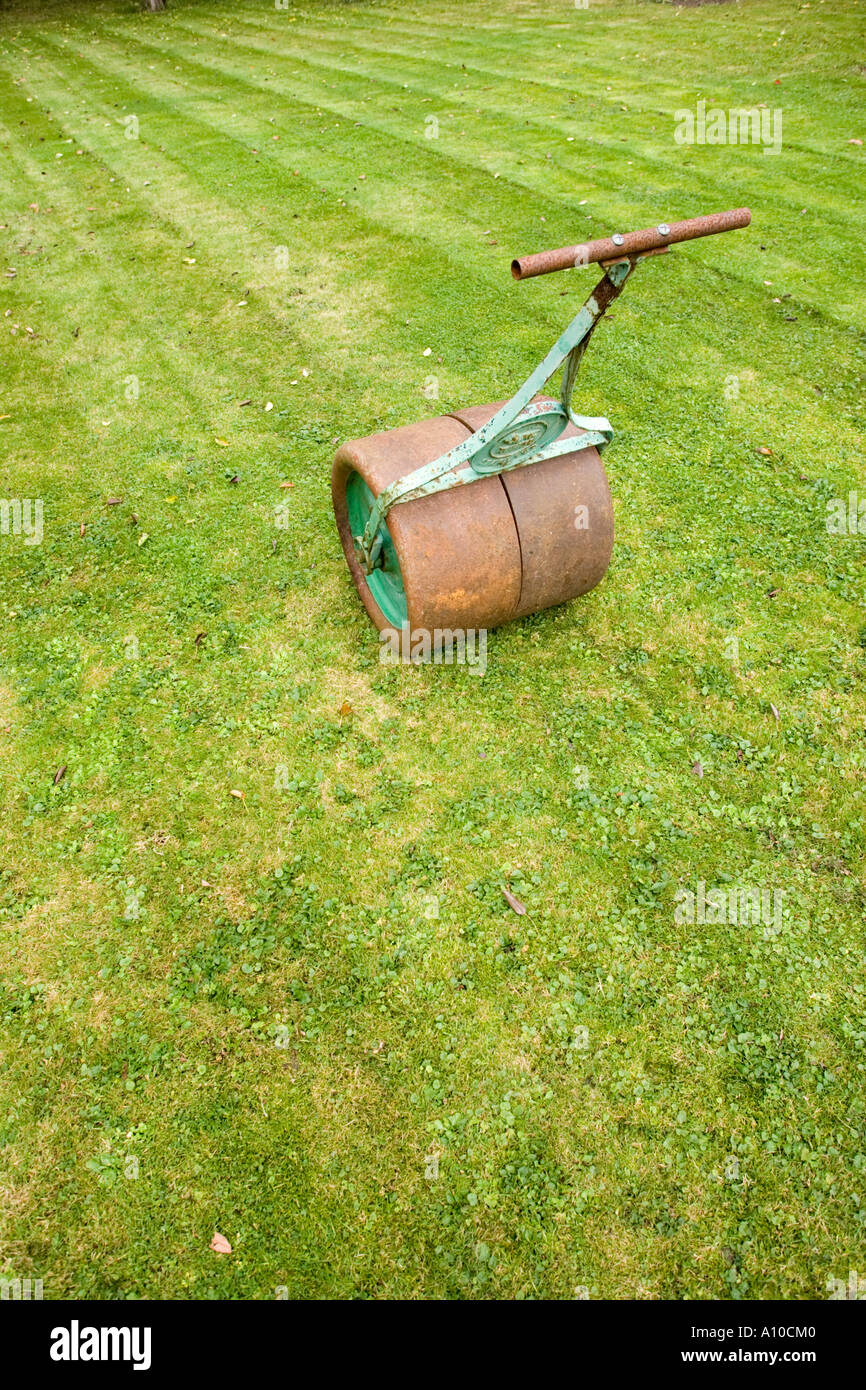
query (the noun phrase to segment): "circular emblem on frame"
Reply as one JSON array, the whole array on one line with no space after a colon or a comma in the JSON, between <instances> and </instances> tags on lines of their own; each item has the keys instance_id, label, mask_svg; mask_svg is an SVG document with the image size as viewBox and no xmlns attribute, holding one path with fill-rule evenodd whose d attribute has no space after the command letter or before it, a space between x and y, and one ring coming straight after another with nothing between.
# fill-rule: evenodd
<instances>
[{"instance_id":1,"label":"circular emblem on frame","mask_svg":"<svg viewBox=\"0 0 866 1390\"><path fill-rule=\"evenodd\" d=\"M486 444L471 460L473 470L482 475L500 472L530 462L535 454L559 437L568 422L560 413L551 411L515 422Z\"/></svg>"}]
</instances>

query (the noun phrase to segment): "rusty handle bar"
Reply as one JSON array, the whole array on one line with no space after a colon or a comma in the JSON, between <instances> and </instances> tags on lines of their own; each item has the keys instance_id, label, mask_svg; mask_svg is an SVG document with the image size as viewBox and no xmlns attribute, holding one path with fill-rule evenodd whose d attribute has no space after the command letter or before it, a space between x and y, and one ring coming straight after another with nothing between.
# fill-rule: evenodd
<instances>
[{"instance_id":1,"label":"rusty handle bar","mask_svg":"<svg viewBox=\"0 0 866 1390\"><path fill-rule=\"evenodd\" d=\"M597 262L619 259L626 256L660 250L674 243L748 226L751 220L750 208L740 208L703 216L623 234L619 234L570 247L536 253L513 260L511 266L512 275L518 280Z\"/></svg>"}]
</instances>

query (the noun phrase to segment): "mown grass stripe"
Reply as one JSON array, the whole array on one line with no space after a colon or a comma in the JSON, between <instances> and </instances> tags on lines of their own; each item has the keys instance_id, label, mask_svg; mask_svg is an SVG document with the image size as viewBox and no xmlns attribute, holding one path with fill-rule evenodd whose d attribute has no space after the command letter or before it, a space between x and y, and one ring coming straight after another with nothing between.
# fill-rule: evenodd
<instances>
[{"instance_id":1,"label":"mown grass stripe","mask_svg":"<svg viewBox=\"0 0 866 1390\"><path fill-rule=\"evenodd\" d=\"M695 169L690 167L680 171L691 180L690 205L687 211L703 210L711 199L718 201L740 200L747 196L757 203L756 212L759 216L761 203L771 203L774 208L774 219L778 221L778 195L774 193L767 195L763 186L760 190L744 188L740 174L731 174L731 189L718 193L715 181L701 194L695 194ZM788 180L788 209L795 242L802 237L801 198L798 187ZM803 262L793 262L789 256L779 271L805 281L812 278L812 268ZM853 226L845 225L838 230L839 242L836 254L843 256L851 253L856 230ZM826 295L820 308L813 300L812 307L825 314L831 313L826 306L834 302L831 292L832 284L828 276L828 283L821 286ZM609 193L613 192L622 200L622 174L612 173L606 185ZM553 192L550 185L550 172L546 172L544 184L537 189L550 199ZM563 227L562 238L574 240L575 235L574 220L571 214L570 225ZM645 175L657 176L658 159L647 162L643 171ZM573 188L568 187L567 176L563 175L560 181L560 194L573 197ZM615 153L620 159L620 153L612 142L605 145L599 141L594 149ZM657 195L653 203L647 205L647 218L657 213L659 200ZM634 215L634 204L622 201L623 216ZM837 211L845 213L847 201L840 196ZM693 255L709 254L699 248L690 250ZM605 206L609 218L611 202L609 197ZM763 174L767 167L765 161L758 166ZM771 273L775 267L772 258L768 263ZM638 177L642 170L636 169L631 177ZM238 76L238 80L249 81L245 74ZM512 173L509 183L518 182ZM719 252L714 245L712 254L717 256ZM197 55L196 61L207 67ZM526 152L535 155L536 151L531 149ZM395 87L404 85L394 82Z\"/></svg>"},{"instance_id":2,"label":"mown grass stripe","mask_svg":"<svg viewBox=\"0 0 866 1390\"><path fill-rule=\"evenodd\" d=\"M447 30L434 34L438 42L452 42L458 47L452 59L443 59L425 43L420 49L413 47L386 48L375 39L382 36L374 21L364 28L365 15L359 12L347 17L340 27L340 38L335 38L332 30L317 27L299 31L308 35L317 46L336 45L345 50L347 30L353 37L349 47L360 47L365 54L382 55L385 68L390 58L420 57L426 65L441 62L450 70L498 77L509 83L512 91L523 84L573 94L575 86L572 74L561 79L544 78L536 71L526 76L514 60L513 45L499 47L487 34L482 42L485 55L501 51L509 61L505 69L482 68L474 61L474 51L466 48L464 40ZM671 128L673 107L682 104L684 90L681 81L663 87L656 59L653 64L653 76L646 83L624 92L620 83L616 97L607 98L610 59L609 40L619 26L613 25L596 41L596 30L592 29L589 43L583 42L582 17L577 16L571 38L579 38L580 76L579 92L582 96L589 90L593 99L607 103L609 117L618 120L624 99L632 104L644 98L646 105L643 112L634 111L626 125L632 127L637 116L657 112L660 101L670 105ZM299 32L295 27L281 24L281 16L257 17L238 15L238 27L269 34L271 42L278 33L293 37ZM856 179L856 165L850 154L836 142L831 150L837 176L846 167ZM573 68L573 59L566 51L557 56L543 38L544 51L531 55L547 65L559 61ZM223 36L193 19L178 20L176 26L216 39ZM824 174L829 148L796 144L798 152L820 154L823 162L816 166L816 175ZM736 92L730 93L730 105L755 105L751 78L739 97ZM704 86L718 85L718 70L716 66L706 69ZM638 70L635 61L643 55L617 55L633 59L624 75L629 81ZM799 109L797 118L809 124L813 116L809 109ZM661 17L644 31L648 36L665 19ZM815 125L815 137L823 135L826 128ZM363 44L357 36L358 31L372 41ZM597 66L593 67L594 46L598 48ZM743 67L743 77L750 77L748 67ZM689 69L689 79L694 80L694 73ZM395 27L389 24L387 32L393 32ZM790 93L786 91L786 100L790 103Z\"/></svg>"},{"instance_id":3,"label":"mown grass stripe","mask_svg":"<svg viewBox=\"0 0 866 1390\"><path fill-rule=\"evenodd\" d=\"M415 407L410 407L410 418L412 414L417 413L417 406ZM663 363L659 363L660 370L663 370ZM648 354L648 357L651 357L651 354Z\"/></svg>"},{"instance_id":4,"label":"mown grass stripe","mask_svg":"<svg viewBox=\"0 0 866 1390\"><path fill-rule=\"evenodd\" d=\"M118 173L123 172L126 177L133 177L135 156L130 153L129 160L118 164L116 159L126 151L118 137L113 146L115 162L114 166ZM387 244L393 248L394 243L391 233L384 234L379 226L355 222L351 231L360 236L385 235ZM195 205L197 199L201 207L200 194L191 187L187 197L176 201L176 205L170 216L179 217L182 207ZM275 246L280 245L285 227L284 221L281 226L278 222L274 228L272 245L266 249L272 253ZM218 204L212 197L208 205L212 219L222 215L222 204ZM393 249L390 253L384 249L380 257L374 256L374 263L379 258L383 265L391 264L394 258ZM250 227L238 224L236 239L251 236ZM241 143L238 136L225 135L230 147L237 148ZM196 228L195 223L187 219L185 223L187 235L192 235ZM318 185L308 180L306 189L318 191ZM188 158L186 162L187 171L194 168L194 159ZM283 169L277 169L277 175L281 180L285 177ZM155 165L148 170L153 175L159 172ZM197 117L190 125L201 124ZM215 128L208 123L205 128L210 131ZM80 137L86 140L87 136L86 130ZM343 227L341 234L345 237L347 229ZM304 269L303 260L297 269ZM316 269L311 264L305 270ZM285 185L293 188L295 185L294 180L291 185ZM357 259L357 250L352 254ZM433 313L433 306L429 306L430 312ZM263 255L265 247L260 247ZM261 274L259 267L255 273ZM108 151L102 150L106 157ZM404 249L407 242L403 239Z\"/></svg>"},{"instance_id":5,"label":"mown grass stripe","mask_svg":"<svg viewBox=\"0 0 866 1390\"><path fill-rule=\"evenodd\" d=\"M573 236L573 229L571 229L571 233Z\"/></svg>"}]
</instances>

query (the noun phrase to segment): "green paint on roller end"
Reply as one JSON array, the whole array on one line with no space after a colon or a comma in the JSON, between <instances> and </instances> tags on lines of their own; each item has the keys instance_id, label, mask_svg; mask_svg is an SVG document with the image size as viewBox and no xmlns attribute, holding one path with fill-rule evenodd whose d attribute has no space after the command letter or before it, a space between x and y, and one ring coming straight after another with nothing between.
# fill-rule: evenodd
<instances>
[{"instance_id":1,"label":"green paint on roller end","mask_svg":"<svg viewBox=\"0 0 866 1390\"><path fill-rule=\"evenodd\" d=\"M390 626L399 629L408 621L408 609L399 561L387 526L383 520L379 526L377 534L382 540L380 562L365 578L372 595ZM374 504L373 493L361 476L353 471L346 481L346 501L352 536L357 539L363 536Z\"/></svg>"}]
</instances>

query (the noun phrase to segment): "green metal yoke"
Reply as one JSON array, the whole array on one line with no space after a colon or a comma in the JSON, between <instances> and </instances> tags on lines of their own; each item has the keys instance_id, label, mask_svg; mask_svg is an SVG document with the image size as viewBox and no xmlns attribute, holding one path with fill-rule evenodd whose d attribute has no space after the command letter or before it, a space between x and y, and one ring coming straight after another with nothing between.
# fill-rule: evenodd
<instances>
[{"instance_id":1,"label":"green metal yoke","mask_svg":"<svg viewBox=\"0 0 866 1390\"><path fill-rule=\"evenodd\" d=\"M517 392L480 429L445 454L390 484L373 501L362 536L354 536L356 553L363 572L369 575L382 561L385 517L393 505L425 496L592 446L603 448L614 436L607 418L578 416L571 409L571 398L579 366L593 331L609 306L619 295L636 263L653 251L606 263L606 273L563 334ZM533 400L547 381L562 365L563 369L559 404ZM579 437L559 438L570 422L579 432Z\"/></svg>"}]
</instances>

